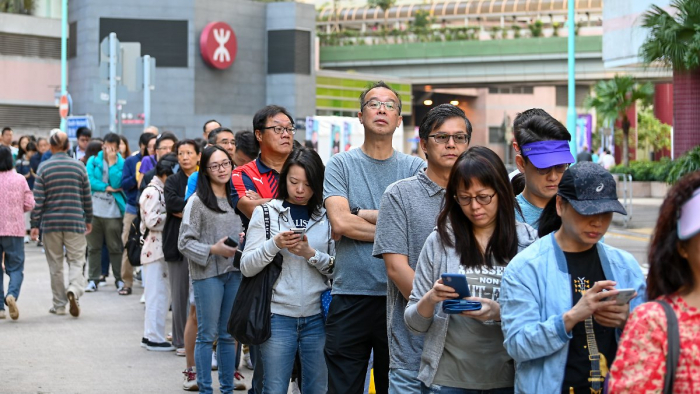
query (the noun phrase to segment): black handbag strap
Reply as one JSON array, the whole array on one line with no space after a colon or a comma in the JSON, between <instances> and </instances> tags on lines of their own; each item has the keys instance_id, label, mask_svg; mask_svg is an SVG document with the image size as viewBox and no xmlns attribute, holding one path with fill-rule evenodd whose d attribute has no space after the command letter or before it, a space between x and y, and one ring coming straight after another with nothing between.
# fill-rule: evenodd
<instances>
[{"instance_id":1,"label":"black handbag strap","mask_svg":"<svg viewBox=\"0 0 700 394\"><path fill-rule=\"evenodd\" d=\"M270 222L270 217L269 210L266 204L263 204L262 207L264 215L264 219L266 234L266 239L270 239L271 237Z\"/></svg>"},{"instance_id":2,"label":"black handbag strap","mask_svg":"<svg viewBox=\"0 0 700 394\"><path fill-rule=\"evenodd\" d=\"M664 378L664 394L673 394L673 387L680 354L680 337L677 317L670 304L662 300L655 300L655 302L662 306L666 315L667 323L667 331L668 351L666 361L666 374Z\"/></svg>"}]
</instances>

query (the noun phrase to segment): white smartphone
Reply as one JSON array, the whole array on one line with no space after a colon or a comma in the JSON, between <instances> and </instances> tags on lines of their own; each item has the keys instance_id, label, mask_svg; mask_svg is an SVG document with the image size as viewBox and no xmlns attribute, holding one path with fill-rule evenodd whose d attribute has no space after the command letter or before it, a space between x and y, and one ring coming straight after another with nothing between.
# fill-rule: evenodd
<instances>
[{"instance_id":1,"label":"white smartphone","mask_svg":"<svg viewBox=\"0 0 700 394\"><path fill-rule=\"evenodd\" d=\"M632 298L634 298L636 291L635 289L619 289L619 293L615 296L617 303L617 305L624 305L630 302Z\"/></svg>"},{"instance_id":2,"label":"white smartphone","mask_svg":"<svg viewBox=\"0 0 700 394\"><path fill-rule=\"evenodd\" d=\"M306 229L304 228L291 228L290 231L294 232L296 234L303 236L305 232Z\"/></svg>"}]
</instances>

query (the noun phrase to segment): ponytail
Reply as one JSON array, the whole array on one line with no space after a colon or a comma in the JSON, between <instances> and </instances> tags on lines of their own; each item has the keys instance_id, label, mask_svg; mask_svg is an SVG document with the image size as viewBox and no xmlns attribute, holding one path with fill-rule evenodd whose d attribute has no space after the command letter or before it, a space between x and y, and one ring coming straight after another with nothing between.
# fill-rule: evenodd
<instances>
[{"instance_id":1,"label":"ponytail","mask_svg":"<svg viewBox=\"0 0 700 394\"><path fill-rule=\"evenodd\" d=\"M557 213L556 203L557 201L557 195L555 195L546 205L537 222L538 224L538 236L541 238L557 230L561 227L562 223L561 218ZM566 203L566 200L562 199L562 203Z\"/></svg>"}]
</instances>

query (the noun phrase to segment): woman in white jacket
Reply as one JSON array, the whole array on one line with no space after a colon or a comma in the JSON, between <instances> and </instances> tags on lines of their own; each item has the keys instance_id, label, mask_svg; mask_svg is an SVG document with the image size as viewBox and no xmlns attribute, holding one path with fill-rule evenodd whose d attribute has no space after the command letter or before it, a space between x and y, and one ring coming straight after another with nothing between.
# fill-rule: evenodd
<instances>
[{"instance_id":1,"label":"woman in white jacket","mask_svg":"<svg viewBox=\"0 0 700 394\"><path fill-rule=\"evenodd\" d=\"M248 277L256 275L280 253L284 259L280 276L274 286L271 307L271 337L259 347L264 370L263 393L286 393L296 353L300 353L303 373L302 392L310 394L327 392L327 370L324 358L325 329L321 314L320 295L330 287L329 281L333 246L330 223L322 206L324 165L316 152L302 147L292 152L283 167L280 177L278 198L266 203L270 218L270 240L266 236L263 206L257 207L253 213L248 229L246 243L241 260L241 270L243 275ZM290 230L294 228L305 230L301 235Z\"/></svg>"},{"instance_id":2,"label":"woman in white jacket","mask_svg":"<svg viewBox=\"0 0 700 394\"><path fill-rule=\"evenodd\" d=\"M167 273L167 263L165 262L162 245L162 233L165 222L166 212L164 194L164 183L168 176L173 175L173 169L178 160L174 154L169 154L162 157L156 165L156 173L152 180L144 190L139 200L141 220L141 231L144 241L141 253L142 270L145 282L149 283L145 290L145 308L144 333L141 345L152 351L172 351L176 348L165 339L165 328L166 318L170 303L170 288Z\"/></svg>"}]
</instances>

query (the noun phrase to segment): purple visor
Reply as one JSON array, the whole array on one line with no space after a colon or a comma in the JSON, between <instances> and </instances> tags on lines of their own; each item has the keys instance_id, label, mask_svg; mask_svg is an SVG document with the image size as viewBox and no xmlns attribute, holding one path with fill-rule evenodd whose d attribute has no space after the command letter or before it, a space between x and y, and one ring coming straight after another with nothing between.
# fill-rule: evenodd
<instances>
[{"instance_id":1,"label":"purple visor","mask_svg":"<svg viewBox=\"0 0 700 394\"><path fill-rule=\"evenodd\" d=\"M521 147L521 154L529 159L535 167L542 169L551 167L555 165L575 163L575 160L571 153L568 141L560 140L546 140L526 144Z\"/></svg>"},{"instance_id":2,"label":"purple visor","mask_svg":"<svg viewBox=\"0 0 700 394\"><path fill-rule=\"evenodd\" d=\"M687 240L693 237L700 232L700 189L697 189L694 193L690 200L689 200L681 207L680 216L678 223L678 235L680 240Z\"/></svg>"}]
</instances>

